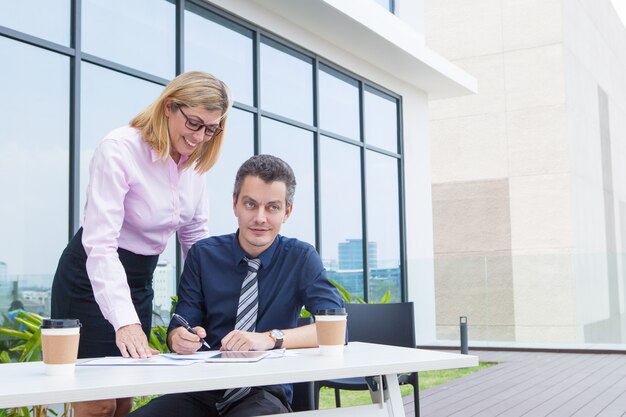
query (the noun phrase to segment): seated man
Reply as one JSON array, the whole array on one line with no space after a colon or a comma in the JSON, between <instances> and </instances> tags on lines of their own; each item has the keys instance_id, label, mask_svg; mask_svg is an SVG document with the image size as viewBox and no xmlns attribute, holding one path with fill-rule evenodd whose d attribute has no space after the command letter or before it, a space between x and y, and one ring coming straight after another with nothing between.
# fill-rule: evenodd
<instances>
[{"instance_id":1,"label":"seated man","mask_svg":"<svg viewBox=\"0 0 626 417\"><path fill-rule=\"evenodd\" d=\"M239 228L236 233L208 238L198 242L189 250L178 291L179 299L176 312L188 321L199 335L194 335L173 321L170 325L167 342L174 352L189 355L202 347L199 337L204 337L212 348L231 351L266 350L277 348L300 348L317 346L315 325L295 327L303 305L313 313L320 309L343 307L343 303L336 289L328 280L319 255L311 245L278 234L282 225L292 213L296 181L292 169L281 159L268 155L258 155L247 160L237 172L233 195L233 207ZM292 393L292 385L275 385L239 389L210 391L165 395L156 399L134 412L132 416L238 417L285 413L289 412Z\"/></svg>"}]
</instances>

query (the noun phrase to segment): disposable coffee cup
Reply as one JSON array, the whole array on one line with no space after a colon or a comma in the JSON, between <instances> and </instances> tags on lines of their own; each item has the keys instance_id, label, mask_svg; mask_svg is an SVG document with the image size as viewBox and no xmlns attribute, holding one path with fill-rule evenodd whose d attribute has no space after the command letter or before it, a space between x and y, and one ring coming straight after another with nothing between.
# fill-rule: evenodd
<instances>
[{"instance_id":1,"label":"disposable coffee cup","mask_svg":"<svg viewBox=\"0 0 626 417\"><path fill-rule=\"evenodd\" d=\"M327 356L339 356L343 355L346 334L347 314L345 308L330 309L320 310L315 313L315 318L317 333L318 345L321 354Z\"/></svg>"},{"instance_id":2,"label":"disposable coffee cup","mask_svg":"<svg viewBox=\"0 0 626 417\"><path fill-rule=\"evenodd\" d=\"M45 371L47 375L69 375L73 374L77 358L81 323L78 319L44 319L41 326L42 354L45 367Z\"/></svg>"}]
</instances>

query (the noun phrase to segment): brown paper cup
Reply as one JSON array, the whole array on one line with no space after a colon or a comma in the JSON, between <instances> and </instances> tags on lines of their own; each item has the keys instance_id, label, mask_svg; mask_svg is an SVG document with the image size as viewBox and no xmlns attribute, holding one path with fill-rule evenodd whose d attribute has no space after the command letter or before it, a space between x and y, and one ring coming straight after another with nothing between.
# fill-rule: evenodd
<instances>
[{"instance_id":1,"label":"brown paper cup","mask_svg":"<svg viewBox=\"0 0 626 417\"><path fill-rule=\"evenodd\" d=\"M80 333L80 323L78 320L56 319L44 319L41 328L42 351L43 361L45 365L45 370L47 375L69 375L73 374L77 357Z\"/></svg>"},{"instance_id":2,"label":"brown paper cup","mask_svg":"<svg viewBox=\"0 0 626 417\"><path fill-rule=\"evenodd\" d=\"M323 310L316 313L315 317L318 343L321 354L325 356L339 356L343 355L345 340L347 320L347 316L344 309L336 309L334 310Z\"/></svg>"}]
</instances>

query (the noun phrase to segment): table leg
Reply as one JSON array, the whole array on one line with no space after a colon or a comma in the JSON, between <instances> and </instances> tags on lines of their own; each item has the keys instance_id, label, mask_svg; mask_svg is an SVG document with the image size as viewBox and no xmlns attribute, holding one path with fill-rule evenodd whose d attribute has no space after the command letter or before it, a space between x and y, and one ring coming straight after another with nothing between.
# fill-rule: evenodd
<instances>
[{"instance_id":1,"label":"table leg","mask_svg":"<svg viewBox=\"0 0 626 417\"><path fill-rule=\"evenodd\" d=\"M346 417L350 416L369 417L405 417L403 402L397 376L396 374L389 374L384 376L386 379L386 389L372 394L373 404L368 405L327 409L296 412L289 414L294 417ZM379 387L383 387L381 377L376 377L379 383ZM278 417L282 415L265 416L268 417Z\"/></svg>"},{"instance_id":2,"label":"table leg","mask_svg":"<svg viewBox=\"0 0 626 417\"><path fill-rule=\"evenodd\" d=\"M386 401L388 409L388 415L391 417L405 417L404 407L398 380L397 374L389 374L385 376L387 384L386 397L387 395L388 400Z\"/></svg>"}]
</instances>

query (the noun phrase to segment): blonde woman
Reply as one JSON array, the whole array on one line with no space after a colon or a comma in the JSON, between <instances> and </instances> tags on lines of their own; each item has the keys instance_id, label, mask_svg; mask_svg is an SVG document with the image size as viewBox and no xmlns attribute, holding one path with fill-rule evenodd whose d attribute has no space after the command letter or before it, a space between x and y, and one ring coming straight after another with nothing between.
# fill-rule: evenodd
<instances>
[{"instance_id":1,"label":"blonde woman","mask_svg":"<svg viewBox=\"0 0 626 417\"><path fill-rule=\"evenodd\" d=\"M208 236L208 202L203 174L216 163L223 141L227 117L232 102L227 86L212 75L202 72L189 72L180 75L169 83L158 98L126 126L114 130L105 136L96 149L90 164L90 177L82 226L63 252L56 271L52 288L52 318L79 318L82 324L78 358L110 356L145 358L154 354L148 344L153 298L152 279L159 255L163 252L171 235L177 231L184 255L195 242ZM75 403L76 416L125 416L131 410L131 398Z\"/></svg>"}]
</instances>

